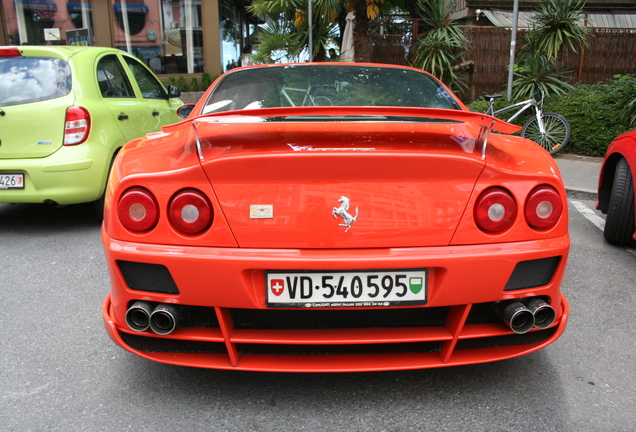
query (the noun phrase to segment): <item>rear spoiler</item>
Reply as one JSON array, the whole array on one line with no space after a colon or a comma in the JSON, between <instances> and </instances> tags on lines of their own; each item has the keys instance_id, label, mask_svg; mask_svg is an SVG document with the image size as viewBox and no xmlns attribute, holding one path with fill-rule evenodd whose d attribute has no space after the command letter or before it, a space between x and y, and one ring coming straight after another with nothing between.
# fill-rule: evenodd
<instances>
[{"instance_id":1,"label":"rear spoiler","mask_svg":"<svg viewBox=\"0 0 636 432\"><path fill-rule=\"evenodd\" d=\"M481 126L488 127L493 125L492 129L502 133L511 134L521 130L521 127L483 113L461 110L433 108L395 107L375 106L371 107L349 106L307 106L305 107L286 107L264 108L228 111L206 114L200 117L209 117L214 118L232 116L256 117L315 116L341 117L354 115L359 116L399 116L432 118L473 123L477 123Z\"/></svg>"},{"instance_id":2,"label":"rear spoiler","mask_svg":"<svg viewBox=\"0 0 636 432\"><path fill-rule=\"evenodd\" d=\"M185 122L190 122L194 125L197 120L202 121L223 122L225 118L229 123L252 123L264 118L285 117L308 117L312 116L329 117L394 116L431 118L479 125L479 131L475 141L475 147L481 151L481 158L485 158L488 137L493 130L501 133L512 134L522 129L521 127L489 115L473 111L433 108L397 107L323 106L307 106L305 107L282 107L250 109L218 112L187 119L173 125L165 126L161 129L167 132Z\"/></svg>"}]
</instances>

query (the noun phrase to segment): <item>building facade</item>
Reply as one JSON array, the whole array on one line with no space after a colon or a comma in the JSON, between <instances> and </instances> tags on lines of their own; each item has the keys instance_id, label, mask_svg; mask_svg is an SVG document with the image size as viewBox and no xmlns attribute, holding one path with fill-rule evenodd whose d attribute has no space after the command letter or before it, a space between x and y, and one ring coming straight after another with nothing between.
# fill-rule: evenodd
<instances>
[{"instance_id":1,"label":"building facade","mask_svg":"<svg viewBox=\"0 0 636 432\"><path fill-rule=\"evenodd\" d=\"M243 45L253 42L257 27L256 23L245 11L247 0L15 0L0 0L0 45L90 45L114 47L124 50L140 58L158 75L200 74L207 71L211 76L221 74L232 61L238 61Z\"/></svg>"}]
</instances>

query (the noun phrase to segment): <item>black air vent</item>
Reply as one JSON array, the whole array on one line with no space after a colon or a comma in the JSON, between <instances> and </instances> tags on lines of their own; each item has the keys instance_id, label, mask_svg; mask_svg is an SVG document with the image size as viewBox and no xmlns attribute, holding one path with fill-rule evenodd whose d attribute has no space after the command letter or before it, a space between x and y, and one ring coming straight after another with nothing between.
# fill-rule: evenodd
<instances>
[{"instance_id":1,"label":"black air vent","mask_svg":"<svg viewBox=\"0 0 636 432\"><path fill-rule=\"evenodd\" d=\"M165 294L179 294L179 291L168 269L163 265L124 261L116 261L128 287L133 290Z\"/></svg>"},{"instance_id":2,"label":"black air vent","mask_svg":"<svg viewBox=\"0 0 636 432\"><path fill-rule=\"evenodd\" d=\"M516 290L539 287L547 285L551 280L561 260L561 256L519 262L516 266L503 291L509 291Z\"/></svg>"}]
</instances>

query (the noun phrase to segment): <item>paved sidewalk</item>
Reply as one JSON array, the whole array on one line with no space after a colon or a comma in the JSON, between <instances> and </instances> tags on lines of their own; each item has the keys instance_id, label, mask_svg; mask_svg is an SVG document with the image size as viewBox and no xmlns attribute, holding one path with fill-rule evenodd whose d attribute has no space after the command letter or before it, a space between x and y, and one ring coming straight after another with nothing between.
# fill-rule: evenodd
<instances>
[{"instance_id":1,"label":"paved sidewalk","mask_svg":"<svg viewBox=\"0 0 636 432\"><path fill-rule=\"evenodd\" d=\"M572 155L567 154L563 155L557 154L555 158L561 172L568 195L572 194L580 198L596 200L598 181L602 160L602 158Z\"/></svg>"}]
</instances>

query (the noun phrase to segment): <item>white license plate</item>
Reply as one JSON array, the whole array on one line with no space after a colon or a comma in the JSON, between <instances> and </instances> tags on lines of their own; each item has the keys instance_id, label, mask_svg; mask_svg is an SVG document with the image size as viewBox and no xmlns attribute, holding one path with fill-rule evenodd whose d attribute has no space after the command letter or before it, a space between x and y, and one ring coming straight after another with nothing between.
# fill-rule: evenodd
<instances>
[{"instance_id":1,"label":"white license plate","mask_svg":"<svg viewBox=\"0 0 636 432\"><path fill-rule=\"evenodd\" d=\"M305 308L328 307L371 307L405 305L421 305L427 302L427 269L397 269L395 270L358 270L342 272L326 271L268 271L266 277L267 307L276 307Z\"/></svg>"},{"instance_id":2,"label":"white license plate","mask_svg":"<svg viewBox=\"0 0 636 432\"><path fill-rule=\"evenodd\" d=\"M24 189L24 174L0 174L0 189Z\"/></svg>"}]
</instances>

